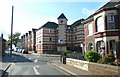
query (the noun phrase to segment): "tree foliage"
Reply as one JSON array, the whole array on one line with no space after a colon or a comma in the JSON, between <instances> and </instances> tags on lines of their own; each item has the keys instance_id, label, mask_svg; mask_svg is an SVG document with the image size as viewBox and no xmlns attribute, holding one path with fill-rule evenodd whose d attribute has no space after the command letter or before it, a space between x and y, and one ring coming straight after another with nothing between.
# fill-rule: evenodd
<instances>
[{"instance_id":1,"label":"tree foliage","mask_svg":"<svg viewBox=\"0 0 120 77\"><path fill-rule=\"evenodd\" d=\"M16 32L13 34L12 41L12 43L16 46L18 41L20 40L19 37L21 34L22 33ZM10 44L11 42L11 33L10 35L9 33L8 38L7 44Z\"/></svg>"}]
</instances>

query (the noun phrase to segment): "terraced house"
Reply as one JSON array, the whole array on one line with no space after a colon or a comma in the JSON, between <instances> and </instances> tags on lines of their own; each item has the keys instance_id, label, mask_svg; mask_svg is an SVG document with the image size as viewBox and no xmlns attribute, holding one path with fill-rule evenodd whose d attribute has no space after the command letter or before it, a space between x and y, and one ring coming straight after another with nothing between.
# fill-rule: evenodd
<instances>
[{"instance_id":1,"label":"terraced house","mask_svg":"<svg viewBox=\"0 0 120 77\"><path fill-rule=\"evenodd\" d=\"M86 19L87 20L83 21L85 34L85 52L87 52L89 50L94 50L101 54L103 56L108 55L109 53L113 54L116 58L119 58L120 56L120 1L118 2L109 2L107 3L99 9L93 14Z\"/></svg>"},{"instance_id":2,"label":"terraced house","mask_svg":"<svg viewBox=\"0 0 120 77\"><path fill-rule=\"evenodd\" d=\"M64 14L63 13L57 18L58 20L58 24L54 22L48 22L39 28L38 29L36 32L36 51L39 53L46 53L54 51L62 51L68 48L71 48L71 46L73 47L75 46L80 47L81 43L82 45L84 41L84 28L82 24L80 23L84 20L82 19L81 19L75 22L71 25L67 25L67 22L68 20Z\"/></svg>"},{"instance_id":3,"label":"terraced house","mask_svg":"<svg viewBox=\"0 0 120 77\"><path fill-rule=\"evenodd\" d=\"M34 51L35 53L36 49L36 45L35 47L36 43L36 30L38 30L33 28L32 31L28 31L28 33L27 33L22 36L21 35L21 40L22 48L26 49L30 51Z\"/></svg>"}]
</instances>

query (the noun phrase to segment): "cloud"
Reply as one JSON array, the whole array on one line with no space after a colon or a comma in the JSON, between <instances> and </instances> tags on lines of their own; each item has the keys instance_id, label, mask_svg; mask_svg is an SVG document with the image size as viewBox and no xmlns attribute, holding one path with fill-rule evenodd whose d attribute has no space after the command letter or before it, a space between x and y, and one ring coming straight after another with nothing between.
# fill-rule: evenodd
<instances>
[{"instance_id":1,"label":"cloud","mask_svg":"<svg viewBox=\"0 0 120 77\"><path fill-rule=\"evenodd\" d=\"M82 8L82 11L83 15L87 16L87 17L94 13L96 10L94 9L90 10L92 9Z\"/></svg>"}]
</instances>

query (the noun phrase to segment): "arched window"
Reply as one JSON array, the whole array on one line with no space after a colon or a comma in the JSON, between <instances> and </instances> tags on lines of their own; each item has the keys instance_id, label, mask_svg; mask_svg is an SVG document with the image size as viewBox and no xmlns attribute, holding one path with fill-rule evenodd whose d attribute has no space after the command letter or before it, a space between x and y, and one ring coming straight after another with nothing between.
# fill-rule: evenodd
<instances>
[{"instance_id":1,"label":"arched window","mask_svg":"<svg viewBox=\"0 0 120 77\"><path fill-rule=\"evenodd\" d=\"M90 43L88 45L88 50L93 50L93 45L94 44Z\"/></svg>"},{"instance_id":2,"label":"arched window","mask_svg":"<svg viewBox=\"0 0 120 77\"><path fill-rule=\"evenodd\" d=\"M104 20L103 16L101 16L97 18L96 21L96 28L97 26L96 30L97 28L97 32L103 32L104 30Z\"/></svg>"}]
</instances>

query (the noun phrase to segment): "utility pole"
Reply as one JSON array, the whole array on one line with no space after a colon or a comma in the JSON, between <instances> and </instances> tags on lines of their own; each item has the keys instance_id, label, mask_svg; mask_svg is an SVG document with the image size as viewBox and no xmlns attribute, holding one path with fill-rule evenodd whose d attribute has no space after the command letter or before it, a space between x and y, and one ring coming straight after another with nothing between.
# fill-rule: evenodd
<instances>
[{"instance_id":1,"label":"utility pole","mask_svg":"<svg viewBox=\"0 0 120 77\"><path fill-rule=\"evenodd\" d=\"M12 6L12 12L11 25L11 44L10 48L11 46L10 50L10 54L12 57L12 43L13 31L13 16L14 6Z\"/></svg>"}]
</instances>

